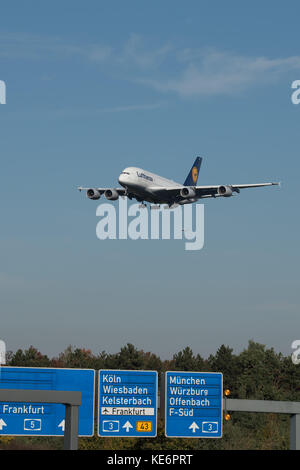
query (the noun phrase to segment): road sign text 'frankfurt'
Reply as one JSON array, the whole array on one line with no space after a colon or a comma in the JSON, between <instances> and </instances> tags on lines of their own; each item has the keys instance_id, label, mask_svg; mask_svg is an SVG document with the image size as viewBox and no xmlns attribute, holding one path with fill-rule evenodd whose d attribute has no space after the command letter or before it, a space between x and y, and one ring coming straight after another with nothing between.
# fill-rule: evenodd
<instances>
[{"instance_id":1,"label":"road sign text 'frankfurt'","mask_svg":"<svg viewBox=\"0 0 300 470\"><path fill-rule=\"evenodd\" d=\"M98 423L98 435L104 437L117 437L121 436L130 437L156 437L157 427L157 371L143 371L137 370L133 371L109 370L101 370L99 373L99 400Z\"/></svg>"},{"instance_id":2,"label":"road sign text 'frankfurt'","mask_svg":"<svg viewBox=\"0 0 300 470\"><path fill-rule=\"evenodd\" d=\"M0 367L0 389L35 390L81 391L81 404L79 411L78 436L93 436L94 432L95 371L87 369L32 368L20 367ZM0 404L0 435L53 436L63 436L65 429L65 407L63 404L31 403L22 403L4 402Z\"/></svg>"}]
</instances>

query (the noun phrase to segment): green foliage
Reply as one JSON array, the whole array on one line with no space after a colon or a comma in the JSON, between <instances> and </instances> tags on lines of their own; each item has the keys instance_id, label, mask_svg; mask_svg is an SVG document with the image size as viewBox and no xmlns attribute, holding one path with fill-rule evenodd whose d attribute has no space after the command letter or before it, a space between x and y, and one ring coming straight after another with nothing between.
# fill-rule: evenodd
<instances>
[{"instance_id":1,"label":"green foliage","mask_svg":"<svg viewBox=\"0 0 300 470\"><path fill-rule=\"evenodd\" d=\"M273 348L268 349L263 345L250 340L248 347L236 356L229 346L221 345L215 354L206 359L194 354L189 346L173 355L172 359L163 361L155 354L138 349L128 342L117 354L109 354L103 351L96 355L89 350L69 346L56 358L48 358L32 346L23 352L20 348L16 353L9 353L8 366L88 368L92 369L155 370L160 373L169 370L223 372L224 389L229 388L231 392L230 398L269 400L300 401L300 366L292 363L291 358L275 352ZM158 434L156 439L139 438L100 438L96 435L92 438L79 438L79 449L134 450L150 449L157 450L235 449L269 449L280 450L289 448L289 417L284 415L249 413L233 413L230 421L224 421L223 439L167 439L158 419ZM15 438L6 440L0 439L0 448L62 448L62 439L50 438Z\"/></svg>"},{"instance_id":2,"label":"green foliage","mask_svg":"<svg viewBox=\"0 0 300 470\"><path fill-rule=\"evenodd\" d=\"M28 350L23 351L20 349L14 354L10 357L9 364L10 366L37 367L49 367L51 362L47 356L43 355L36 349L31 345Z\"/></svg>"},{"instance_id":3,"label":"green foliage","mask_svg":"<svg viewBox=\"0 0 300 470\"><path fill-rule=\"evenodd\" d=\"M205 369L204 365L204 361L199 354L196 356L194 356L193 351L188 347L187 347L182 351L181 351L173 356L173 368L174 370L183 371L200 371Z\"/></svg>"}]
</instances>

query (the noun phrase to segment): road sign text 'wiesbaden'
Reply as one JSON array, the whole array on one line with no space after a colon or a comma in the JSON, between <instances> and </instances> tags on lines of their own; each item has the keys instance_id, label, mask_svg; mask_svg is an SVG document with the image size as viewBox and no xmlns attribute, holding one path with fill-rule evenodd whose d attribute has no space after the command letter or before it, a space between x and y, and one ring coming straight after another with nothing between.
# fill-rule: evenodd
<instances>
[{"instance_id":1,"label":"road sign text 'wiesbaden'","mask_svg":"<svg viewBox=\"0 0 300 470\"><path fill-rule=\"evenodd\" d=\"M152 371L130 370L131 371L115 370L101 370L99 373L99 396L98 419L98 435L104 437L156 437L157 429L157 371Z\"/></svg>"}]
</instances>

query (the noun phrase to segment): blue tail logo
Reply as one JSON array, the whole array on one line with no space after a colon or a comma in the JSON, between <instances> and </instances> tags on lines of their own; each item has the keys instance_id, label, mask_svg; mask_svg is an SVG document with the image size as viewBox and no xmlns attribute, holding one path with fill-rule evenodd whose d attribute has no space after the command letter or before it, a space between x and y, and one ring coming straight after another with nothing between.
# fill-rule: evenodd
<instances>
[{"instance_id":1,"label":"blue tail logo","mask_svg":"<svg viewBox=\"0 0 300 470\"><path fill-rule=\"evenodd\" d=\"M198 178L202 161L202 157L197 157L186 179L184 183L184 186L195 186L197 183Z\"/></svg>"}]
</instances>

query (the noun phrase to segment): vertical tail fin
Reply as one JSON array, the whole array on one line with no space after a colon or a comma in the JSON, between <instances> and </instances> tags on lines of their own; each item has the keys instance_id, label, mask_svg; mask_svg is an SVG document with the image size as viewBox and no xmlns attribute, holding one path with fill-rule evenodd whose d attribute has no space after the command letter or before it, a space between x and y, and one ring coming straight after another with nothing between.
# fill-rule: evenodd
<instances>
[{"instance_id":1,"label":"vertical tail fin","mask_svg":"<svg viewBox=\"0 0 300 470\"><path fill-rule=\"evenodd\" d=\"M184 186L194 186L197 184L198 176L200 171L200 167L202 162L202 157L197 157L186 179L184 183Z\"/></svg>"}]
</instances>

